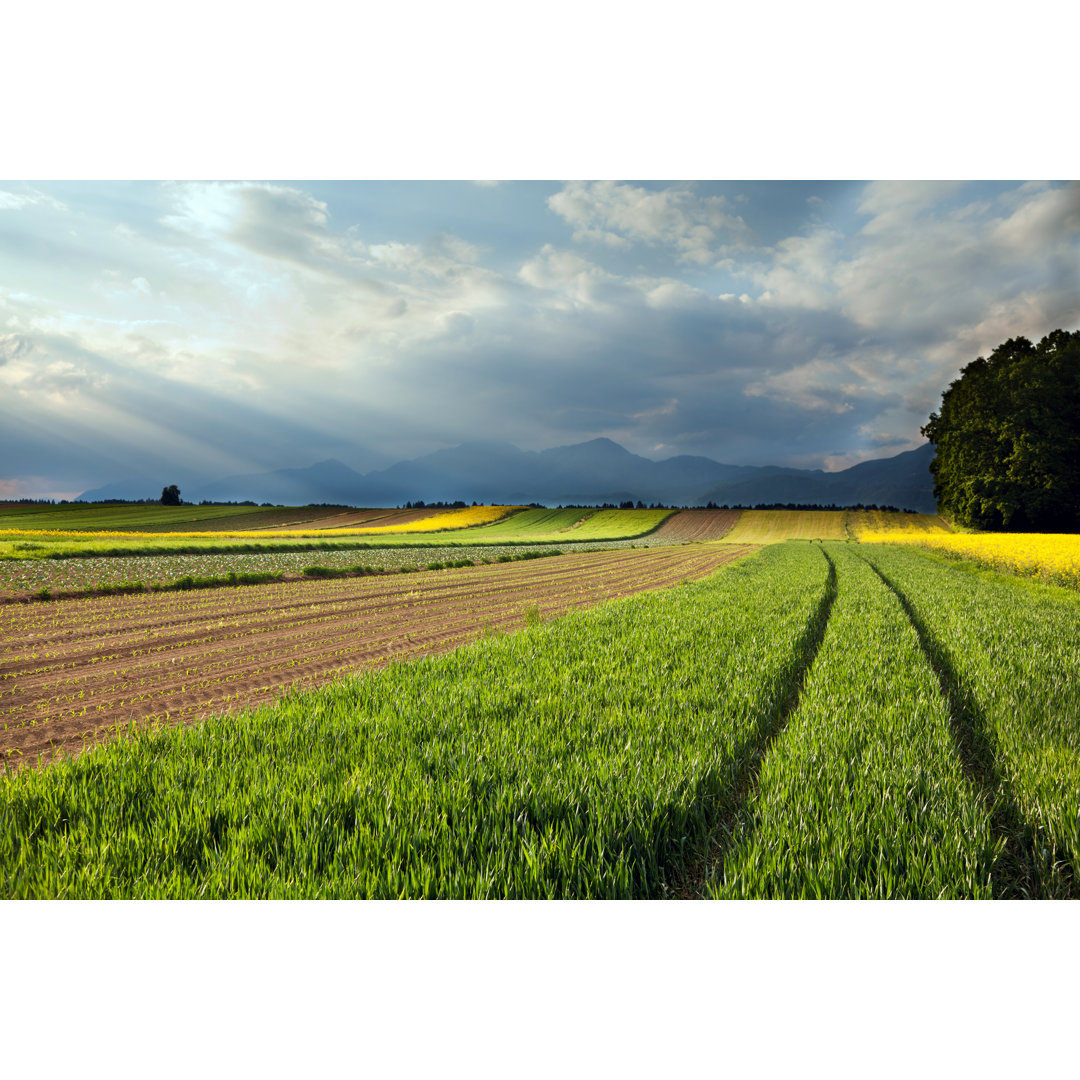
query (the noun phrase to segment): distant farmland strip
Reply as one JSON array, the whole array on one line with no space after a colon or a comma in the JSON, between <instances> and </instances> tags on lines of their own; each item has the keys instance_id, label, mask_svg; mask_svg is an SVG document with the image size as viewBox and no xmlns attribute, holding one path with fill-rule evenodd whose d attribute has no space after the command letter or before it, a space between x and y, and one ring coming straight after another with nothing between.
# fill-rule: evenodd
<instances>
[{"instance_id":1,"label":"distant farmland strip","mask_svg":"<svg viewBox=\"0 0 1080 1080\"><path fill-rule=\"evenodd\" d=\"M377 522L359 527L358 533L376 535L390 535L398 533L419 533L449 530L462 530L499 521L515 511L515 507L507 505L474 505L470 507L447 509L431 509L426 511L423 516L405 521Z\"/></svg>"},{"instance_id":2,"label":"distant farmland strip","mask_svg":"<svg viewBox=\"0 0 1080 1080\"><path fill-rule=\"evenodd\" d=\"M693 509L678 512L667 518L649 537L654 540L685 541L710 541L724 538L735 525L743 511L733 510L703 510Z\"/></svg>"},{"instance_id":3,"label":"distant farmland strip","mask_svg":"<svg viewBox=\"0 0 1080 1080\"><path fill-rule=\"evenodd\" d=\"M697 578L754 549L733 547L689 549L672 547L638 551L603 552L413 576L286 583L245 588L66 601L5 608L0 655L0 748L10 761L67 746L76 748L95 733L130 720L187 719L221 707L265 699L292 682L452 647L493 630L521 627L530 608L542 619L606 599Z\"/></svg>"},{"instance_id":4,"label":"distant farmland strip","mask_svg":"<svg viewBox=\"0 0 1080 1080\"><path fill-rule=\"evenodd\" d=\"M250 530L178 531L165 532L11 529L0 531L0 558L23 559L169 554L341 549L376 544L406 545L442 543L441 533L465 534L470 525L498 520L514 509L506 506L477 507L415 512L376 511L373 523L350 527L317 528L315 522L291 528L270 527Z\"/></svg>"},{"instance_id":5,"label":"distant farmland strip","mask_svg":"<svg viewBox=\"0 0 1080 1080\"><path fill-rule=\"evenodd\" d=\"M164 528L179 531L211 527L213 522L228 520L241 523L239 528L252 528L267 517L282 513L280 509L271 511L255 506L189 506L169 507L158 505L131 504L112 506L100 506L89 504L62 507L37 505L21 508L0 509L0 530L15 529L78 531L157 529ZM303 512L292 508L287 514L294 520Z\"/></svg>"},{"instance_id":6,"label":"distant farmland strip","mask_svg":"<svg viewBox=\"0 0 1080 1080\"><path fill-rule=\"evenodd\" d=\"M916 535L923 536L931 534L949 534L953 529L940 516L914 513L885 511L849 510L847 514L847 528L854 538L862 540L872 534L886 533L899 536Z\"/></svg>"},{"instance_id":7,"label":"distant farmland strip","mask_svg":"<svg viewBox=\"0 0 1080 1080\"><path fill-rule=\"evenodd\" d=\"M402 510L396 509L361 508L343 510L334 514L324 512L308 521L300 519L284 527L307 531L311 530L353 528L390 525L406 525L453 512L449 509L431 509L427 508Z\"/></svg>"},{"instance_id":8,"label":"distant farmland strip","mask_svg":"<svg viewBox=\"0 0 1080 1080\"><path fill-rule=\"evenodd\" d=\"M651 534L674 511L669 509L577 510L566 511L529 511L513 515L504 521L505 530L493 535L489 527L472 529L456 534L455 538L474 542L486 536L499 535L507 540L518 539L538 543L560 543L586 541L631 539ZM520 518L525 520L520 532L514 532L514 523ZM546 530L542 525L543 515L553 515Z\"/></svg>"},{"instance_id":9,"label":"distant farmland strip","mask_svg":"<svg viewBox=\"0 0 1080 1080\"><path fill-rule=\"evenodd\" d=\"M470 530L471 534L477 538L492 536L524 536L535 533L552 533L570 529L598 513L593 509L537 509L533 508L519 511L494 524Z\"/></svg>"},{"instance_id":10,"label":"distant farmland strip","mask_svg":"<svg viewBox=\"0 0 1080 1080\"><path fill-rule=\"evenodd\" d=\"M430 516L438 511L414 510L343 508L336 511L327 507L285 508L263 510L246 517L240 516L221 517L185 524L181 527L167 522L139 526L140 532L165 533L172 531L197 532L213 532L278 530L313 531L336 528L353 528L387 524L402 524Z\"/></svg>"},{"instance_id":11,"label":"distant farmland strip","mask_svg":"<svg viewBox=\"0 0 1080 1080\"><path fill-rule=\"evenodd\" d=\"M792 539L834 539L841 540L846 538L844 527L845 511L834 511L745 510L724 540L733 543L774 543Z\"/></svg>"}]
</instances>

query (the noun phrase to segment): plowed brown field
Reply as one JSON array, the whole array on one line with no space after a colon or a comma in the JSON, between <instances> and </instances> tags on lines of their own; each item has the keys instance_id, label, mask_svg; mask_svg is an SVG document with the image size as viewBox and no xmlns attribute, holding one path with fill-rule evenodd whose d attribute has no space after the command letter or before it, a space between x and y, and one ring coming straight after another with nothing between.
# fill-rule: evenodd
<instances>
[{"instance_id":1,"label":"plowed brown field","mask_svg":"<svg viewBox=\"0 0 1080 1080\"><path fill-rule=\"evenodd\" d=\"M0 614L0 752L13 767L99 739L130 722L182 722L216 711L266 700L297 681L320 681L345 671L453 648L493 630L519 629L534 606L545 619L608 599L706 576L717 567L756 550L755 545L688 548L677 547L585 553L550 559L393 577L296 582L192 592L93 598L3 608Z\"/></svg>"},{"instance_id":2,"label":"plowed brown field","mask_svg":"<svg viewBox=\"0 0 1080 1080\"><path fill-rule=\"evenodd\" d=\"M697 541L717 540L725 536L732 528L743 511L737 510L715 510L693 509L681 511L664 520L660 526L649 535L650 539Z\"/></svg>"}]
</instances>

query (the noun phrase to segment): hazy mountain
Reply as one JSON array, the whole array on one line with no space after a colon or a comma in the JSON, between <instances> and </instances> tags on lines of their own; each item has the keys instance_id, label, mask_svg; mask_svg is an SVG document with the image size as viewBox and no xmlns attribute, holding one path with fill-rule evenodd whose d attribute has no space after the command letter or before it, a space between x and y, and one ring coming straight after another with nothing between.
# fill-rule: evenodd
<instances>
[{"instance_id":1,"label":"hazy mountain","mask_svg":"<svg viewBox=\"0 0 1080 1080\"><path fill-rule=\"evenodd\" d=\"M933 482L928 466L934 457L934 447L928 443L918 449L902 453L891 458L868 461L838 472L828 473L821 470L791 470L718 486L705 493L704 500L729 505L754 505L759 503L796 502L846 505L859 503L896 506L934 514L937 508L932 494Z\"/></svg>"},{"instance_id":2,"label":"hazy mountain","mask_svg":"<svg viewBox=\"0 0 1080 1080\"><path fill-rule=\"evenodd\" d=\"M240 475L201 485L189 495L182 489L185 499L193 500L267 502L286 505L300 505L324 503L347 505L362 505L363 475L334 458L303 468L290 468L257 474Z\"/></svg>"},{"instance_id":3,"label":"hazy mountain","mask_svg":"<svg viewBox=\"0 0 1080 1080\"><path fill-rule=\"evenodd\" d=\"M932 481L928 468L935 452L930 444L895 457L867 462L837 473L772 466L733 466L697 456L679 456L656 462L634 454L607 438L540 451L523 451L509 443L482 441L465 443L363 474L333 458L307 467L236 476L181 488L185 500L255 501L285 504L328 503L363 506L399 505L407 500L563 504L634 501L681 505L783 503L877 503L933 512ZM163 484L144 480L106 486L83 494L82 498L141 498L158 494Z\"/></svg>"},{"instance_id":4,"label":"hazy mountain","mask_svg":"<svg viewBox=\"0 0 1080 1080\"><path fill-rule=\"evenodd\" d=\"M164 480L159 478L137 477L136 478L110 483L98 488L88 490L76 497L75 501L116 501L156 500L160 498L163 490L168 484L178 482L172 479ZM184 500L190 501L183 484L179 484Z\"/></svg>"},{"instance_id":5,"label":"hazy mountain","mask_svg":"<svg viewBox=\"0 0 1080 1080\"><path fill-rule=\"evenodd\" d=\"M165 478L135 477L88 490L76 497L76 501L132 500L157 499L167 484L178 484L184 502L215 501L236 502L251 501L290 505L304 505L310 502L357 505L356 496L363 473L389 467L394 460L380 451L357 445L349 448L351 466L333 458L304 468L291 468L219 478L173 471Z\"/></svg>"},{"instance_id":6,"label":"hazy mountain","mask_svg":"<svg viewBox=\"0 0 1080 1080\"><path fill-rule=\"evenodd\" d=\"M632 453L610 439L598 438L587 442L540 451L522 451L510 443L472 442L441 450L366 476L364 488L373 504L421 500L511 503L538 502L553 504L635 501L689 503L698 501L702 493L719 484L782 471L774 467L751 467L724 465L703 457L680 456L657 463Z\"/></svg>"}]
</instances>

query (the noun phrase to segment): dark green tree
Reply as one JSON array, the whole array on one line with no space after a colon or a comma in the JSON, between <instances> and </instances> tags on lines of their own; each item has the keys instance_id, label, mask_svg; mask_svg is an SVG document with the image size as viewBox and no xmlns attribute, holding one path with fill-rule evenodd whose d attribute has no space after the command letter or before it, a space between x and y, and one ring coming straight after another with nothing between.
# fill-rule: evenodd
<instances>
[{"instance_id":1,"label":"dark green tree","mask_svg":"<svg viewBox=\"0 0 1080 1080\"><path fill-rule=\"evenodd\" d=\"M163 488L160 501L162 505L166 505L177 506L181 504L180 490L177 485L170 485Z\"/></svg>"},{"instance_id":2,"label":"dark green tree","mask_svg":"<svg viewBox=\"0 0 1080 1080\"><path fill-rule=\"evenodd\" d=\"M932 414L922 432L936 447L936 456L930 468L935 478L934 492L941 514L963 526L1010 531L1080 531L1080 331L1055 330L1035 345L1023 337L1008 340L994 350L988 359L980 357L962 369L960 375L943 394L940 411Z\"/></svg>"}]
</instances>

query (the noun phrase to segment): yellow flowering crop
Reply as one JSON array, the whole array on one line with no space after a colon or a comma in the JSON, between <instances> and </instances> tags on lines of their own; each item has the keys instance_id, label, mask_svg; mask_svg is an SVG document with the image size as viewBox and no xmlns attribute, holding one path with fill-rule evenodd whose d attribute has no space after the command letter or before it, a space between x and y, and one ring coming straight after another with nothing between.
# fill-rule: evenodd
<instances>
[{"instance_id":1,"label":"yellow flowering crop","mask_svg":"<svg viewBox=\"0 0 1080 1080\"><path fill-rule=\"evenodd\" d=\"M1018 573L1051 583L1080 589L1080 534L1029 534L986 533L972 534L928 533L922 534L885 531L866 532L858 538L863 542L915 544L930 551L973 560L988 568L1004 572Z\"/></svg>"},{"instance_id":2,"label":"yellow flowering crop","mask_svg":"<svg viewBox=\"0 0 1080 1080\"><path fill-rule=\"evenodd\" d=\"M373 526L359 530L333 529L323 530L327 533L338 535L355 532L359 534L385 534L439 531L486 525L501 519L517 507L508 506L474 506L449 512L445 512L406 524L379 526Z\"/></svg>"}]
</instances>

